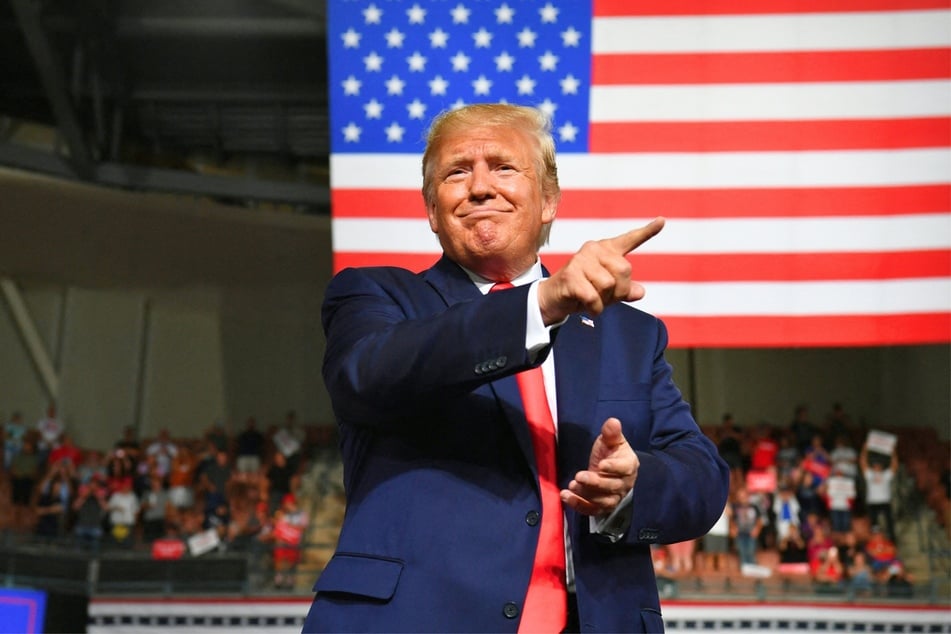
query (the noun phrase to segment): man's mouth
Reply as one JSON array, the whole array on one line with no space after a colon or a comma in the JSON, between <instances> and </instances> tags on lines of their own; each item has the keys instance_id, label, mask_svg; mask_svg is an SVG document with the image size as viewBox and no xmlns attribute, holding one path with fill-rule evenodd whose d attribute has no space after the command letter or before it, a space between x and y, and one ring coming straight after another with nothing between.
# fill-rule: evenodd
<instances>
[{"instance_id":1,"label":"man's mouth","mask_svg":"<svg viewBox=\"0 0 951 634\"><path fill-rule=\"evenodd\" d=\"M500 214L506 213L506 211L493 208L478 208L476 209L469 209L460 214L460 217L475 220Z\"/></svg>"}]
</instances>

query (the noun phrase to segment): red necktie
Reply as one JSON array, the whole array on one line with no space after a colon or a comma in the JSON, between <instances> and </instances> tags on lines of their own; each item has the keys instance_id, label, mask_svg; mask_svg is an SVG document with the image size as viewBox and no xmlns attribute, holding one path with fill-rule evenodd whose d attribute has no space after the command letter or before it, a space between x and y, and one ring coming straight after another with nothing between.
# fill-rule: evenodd
<instances>
[{"instance_id":1,"label":"red necktie","mask_svg":"<svg viewBox=\"0 0 951 634\"><path fill-rule=\"evenodd\" d=\"M542 506L539 537L531 578L518 629L519 633L541 633L562 632L567 622L567 596L563 512L557 480L555 427L546 395L541 367L535 367L516 375L532 439L538 471ZM493 285L491 291L513 288L510 283L503 282Z\"/></svg>"}]
</instances>

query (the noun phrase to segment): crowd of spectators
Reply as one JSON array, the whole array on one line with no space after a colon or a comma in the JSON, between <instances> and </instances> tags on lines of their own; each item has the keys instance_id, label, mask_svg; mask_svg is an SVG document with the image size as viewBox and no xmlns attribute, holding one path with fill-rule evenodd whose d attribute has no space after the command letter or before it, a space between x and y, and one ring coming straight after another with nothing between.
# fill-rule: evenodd
<instances>
[{"instance_id":1,"label":"crowd of spectators","mask_svg":"<svg viewBox=\"0 0 951 634\"><path fill-rule=\"evenodd\" d=\"M171 558L217 550L264 553L271 557L275 588L290 587L308 519L298 499L302 472L315 446L329 444L328 439L309 437L292 410L282 422L260 430L254 417L248 417L239 431L217 423L195 437L175 438L164 428L151 438L139 439L133 427L125 427L113 446L104 450L78 447L53 406L31 426L15 411L3 426L3 485L9 493L10 507L0 526L14 533L93 552L108 549L147 549L154 557ZM912 581L898 550L892 495L899 463L896 437L853 424L841 405L836 404L822 425L812 423L807 407L799 406L786 426L764 423L743 427L727 413L719 425L705 428L731 469L731 494L720 519L702 539L654 548L654 560L659 577L731 575L808 580L817 590L901 593Z\"/></svg>"},{"instance_id":2,"label":"crowd of spectators","mask_svg":"<svg viewBox=\"0 0 951 634\"><path fill-rule=\"evenodd\" d=\"M219 422L194 437L174 437L164 428L152 438L139 439L133 427L125 427L111 448L78 448L52 405L34 425L25 424L22 414L15 411L3 427L3 476L0 483L9 493L9 512L3 516L3 528L15 535L96 553L106 549L143 550L158 558L174 558L217 550L262 553L272 558L275 587L291 587L293 570L299 560L307 516L297 498L306 461L317 441L297 420L295 412L288 412L284 421L261 430L252 416L234 434Z\"/></svg>"},{"instance_id":3,"label":"crowd of spectators","mask_svg":"<svg viewBox=\"0 0 951 634\"><path fill-rule=\"evenodd\" d=\"M702 539L655 548L655 566L659 576L674 578L692 576L700 579L715 573L760 579L775 577L786 583L804 581L820 592L851 592L857 595L882 592L895 595L911 592L912 578L899 551L893 500L899 464L897 435L854 424L842 406L836 403L822 424L812 422L807 406L798 406L788 424L778 425L763 422L743 428L730 414L724 415L721 424L705 429L731 468L731 493L720 520Z\"/></svg>"}]
</instances>

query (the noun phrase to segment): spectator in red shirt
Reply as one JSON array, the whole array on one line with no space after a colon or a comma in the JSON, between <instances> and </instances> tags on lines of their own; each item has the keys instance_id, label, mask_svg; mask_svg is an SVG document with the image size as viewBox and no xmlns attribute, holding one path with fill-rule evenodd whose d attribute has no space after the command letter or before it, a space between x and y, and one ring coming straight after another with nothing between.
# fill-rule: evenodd
<instances>
[{"instance_id":1,"label":"spectator in red shirt","mask_svg":"<svg viewBox=\"0 0 951 634\"><path fill-rule=\"evenodd\" d=\"M73 469L79 466L82 458L82 452L74 443L72 437L68 434L63 434L59 445L50 451L48 458L48 463L50 466L55 465L63 461L68 461Z\"/></svg>"},{"instance_id":2,"label":"spectator in red shirt","mask_svg":"<svg viewBox=\"0 0 951 634\"><path fill-rule=\"evenodd\" d=\"M772 436L771 429L767 423L760 423L757 428L751 451L751 462L750 466L751 470L764 470L775 469L776 465L776 457L779 450L779 446Z\"/></svg>"},{"instance_id":3,"label":"spectator in red shirt","mask_svg":"<svg viewBox=\"0 0 951 634\"><path fill-rule=\"evenodd\" d=\"M898 561L897 549L894 543L888 537L879 526L873 526L871 535L865 545L865 551L868 556L870 565L876 577L887 571L890 566Z\"/></svg>"}]
</instances>

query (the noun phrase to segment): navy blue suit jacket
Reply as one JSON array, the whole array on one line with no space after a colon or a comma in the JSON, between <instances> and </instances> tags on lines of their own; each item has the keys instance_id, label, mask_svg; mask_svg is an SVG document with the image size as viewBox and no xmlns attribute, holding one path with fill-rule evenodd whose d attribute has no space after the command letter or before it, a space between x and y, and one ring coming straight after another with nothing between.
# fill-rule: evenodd
<instances>
[{"instance_id":1,"label":"navy blue suit jacket","mask_svg":"<svg viewBox=\"0 0 951 634\"><path fill-rule=\"evenodd\" d=\"M531 365L525 349L527 286L483 296L461 269L444 257L432 268L419 274L396 268L347 269L336 275L327 289L322 316L328 342L323 371L340 431L348 507L336 551L314 587L316 594L303 631L516 632L536 548L540 502L532 446L514 374ZM668 335L659 319L620 303L592 320L576 314L554 332L559 431L558 476L563 489L578 470L587 469L590 451L605 419L617 416L640 461L626 535L616 543L590 533L588 517L567 511L582 631L637 632L663 629L649 544L681 541L702 535L721 515L728 487L728 471L711 442L700 431L674 383L663 355Z\"/></svg>"}]
</instances>

